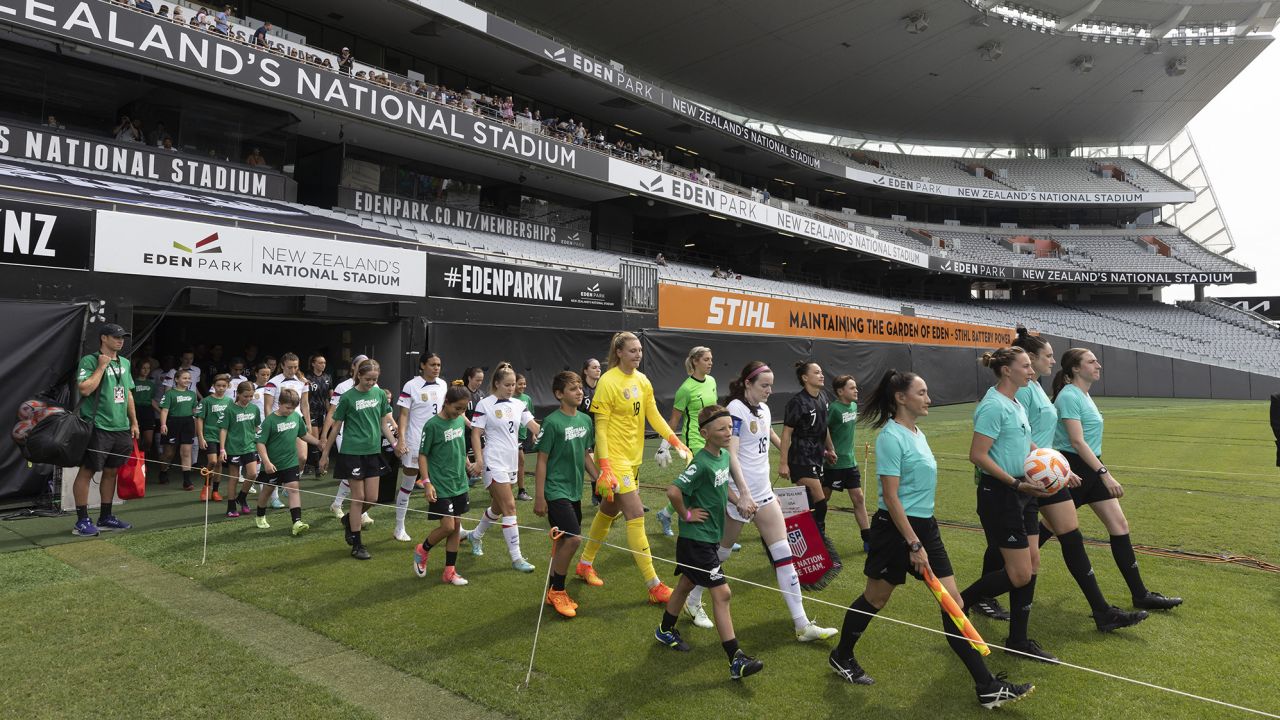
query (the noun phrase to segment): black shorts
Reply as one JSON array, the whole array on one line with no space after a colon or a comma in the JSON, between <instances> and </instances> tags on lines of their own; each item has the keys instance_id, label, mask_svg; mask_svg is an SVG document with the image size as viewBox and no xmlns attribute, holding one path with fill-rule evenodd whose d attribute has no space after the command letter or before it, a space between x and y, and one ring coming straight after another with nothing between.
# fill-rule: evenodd
<instances>
[{"instance_id":1,"label":"black shorts","mask_svg":"<svg viewBox=\"0 0 1280 720\"><path fill-rule=\"evenodd\" d=\"M208 455L219 455L221 447L218 442L206 441L206 448L201 450L201 453Z\"/></svg>"},{"instance_id":2,"label":"black shorts","mask_svg":"<svg viewBox=\"0 0 1280 720\"><path fill-rule=\"evenodd\" d=\"M842 469L828 468L824 469L824 474L821 479L822 485L836 491L857 489L861 489L861 474L858 466Z\"/></svg>"},{"instance_id":3,"label":"black shorts","mask_svg":"<svg viewBox=\"0 0 1280 720\"><path fill-rule=\"evenodd\" d=\"M351 455L339 452L333 473L335 479L355 480L377 478L388 471L380 453L365 455Z\"/></svg>"},{"instance_id":4,"label":"black shorts","mask_svg":"<svg viewBox=\"0 0 1280 720\"><path fill-rule=\"evenodd\" d=\"M886 511L878 510L871 518L869 543L870 547L864 567L866 577L883 580L893 585L903 585L907 572L918 579L924 579L911 567L910 552L905 540ZM936 520L932 518L920 518L908 516L909 523L926 552L931 569L936 577L941 578L955 575L942 541Z\"/></svg>"},{"instance_id":5,"label":"black shorts","mask_svg":"<svg viewBox=\"0 0 1280 720\"><path fill-rule=\"evenodd\" d=\"M183 445L193 443L195 439L195 426L193 417L171 417L166 422L169 432L163 436L162 442L172 445Z\"/></svg>"},{"instance_id":6,"label":"black shorts","mask_svg":"<svg viewBox=\"0 0 1280 720\"><path fill-rule=\"evenodd\" d=\"M460 516L469 511L469 495L465 492L451 497L439 497L428 505L428 518L437 519L447 516Z\"/></svg>"},{"instance_id":7,"label":"black shorts","mask_svg":"<svg viewBox=\"0 0 1280 720\"><path fill-rule=\"evenodd\" d=\"M677 564L675 575L683 575L692 581L694 585L706 588L713 588L727 583L721 569L721 562L718 555L719 544L678 537L676 547L676 556Z\"/></svg>"},{"instance_id":8,"label":"black shorts","mask_svg":"<svg viewBox=\"0 0 1280 720\"><path fill-rule=\"evenodd\" d=\"M296 483L299 479L299 467L295 465L291 468L279 469L274 473L267 474L265 473L259 478L263 482L280 487L290 483Z\"/></svg>"},{"instance_id":9,"label":"black shorts","mask_svg":"<svg viewBox=\"0 0 1280 720\"><path fill-rule=\"evenodd\" d=\"M566 499L560 498L547 501L548 508L547 517L551 526L557 528L561 531L573 535L581 535L581 524L582 514L580 501L573 501Z\"/></svg>"},{"instance_id":10,"label":"black shorts","mask_svg":"<svg viewBox=\"0 0 1280 720\"><path fill-rule=\"evenodd\" d=\"M257 452L252 452L241 454L228 456L227 461L228 465L233 465L242 467L249 464L261 462Z\"/></svg>"},{"instance_id":11,"label":"black shorts","mask_svg":"<svg viewBox=\"0 0 1280 720\"><path fill-rule=\"evenodd\" d=\"M93 431L82 460L82 467L98 472L106 468L118 468L122 466L133 452L134 446L132 435L129 430L109 431L94 427Z\"/></svg>"},{"instance_id":12,"label":"black shorts","mask_svg":"<svg viewBox=\"0 0 1280 720\"><path fill-rule=\"evenodd\" d=\"M159 423L158 415L149 403L145 405L138 405L135 410L140 429L142 431L154 430L158 429Z\"/></svg>"},{"instance_id":13,"label":"black shorts","mask_svg":"<svg viewBox=\"0 0 1280 720\"><path fill-rule=\"evenodd\" d=\"M982 474L977 490L977 511L989 546L1012 549L1029 547L1029 536L1039 536L1038 506L1037 499L1015 490L994 477Z\"/></svg>"},{"instance_id":14,"label":"black shorts","mask_svg":"<svg viewBox=\"0 0 1280 720\"><path fill-rule=\"evenodd\" d=\"M393 475L398 474L401 464L398 456L395 454L394 449L388 450L384 450L380 453L384 468L380 476Z\"/></svg>"},{"instance_id":15,"label":"black shorts","mask_svg":"<svg viewBox=\"0 0 1280 720\"><path fill-rule=\"evenodd\" d=\"M790 473L790 479L793 484L799 484L799 480L803 478L815 478L822 482L824 478L824 472L823 465L819 463L788 462L788 466Z\"/></svg>"},{"instance_id":16,"label":"black shorts","mask_svg":"<svg viewBox=\"0 0 1280 720\"><path fill-rule=\"evenodd\" d=\"M1069 463L1071 470L1082 479L1080 486L1069 490L1072 500L1077 508L1084 505L1111 499L1112 497L1101 477L1078 455L1070 452L1063 452ZM1097 460L1102 461L1100 455Z\"/></svg>"}]
</instances>

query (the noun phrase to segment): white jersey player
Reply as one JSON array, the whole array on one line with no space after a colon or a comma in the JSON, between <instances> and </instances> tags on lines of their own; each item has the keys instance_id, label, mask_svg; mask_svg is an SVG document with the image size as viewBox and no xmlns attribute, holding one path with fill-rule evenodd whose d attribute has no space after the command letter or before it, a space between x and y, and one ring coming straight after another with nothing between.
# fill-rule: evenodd
<instances>
[{"instance_id":1,"label":"white jersey player","mask_svg":"<svg viewBox=\"0 0 1280 720\"><path fill-rule=\"evenodd\" d=\"M287 389L294 390L300 398L298 410L307 422L307 427L311 427L309 395L310 384L303 375L299 373L300 360L296 354L288 352L281 356L280 361L282 372L269 379L265 387L264 408L263 406L264 418L270 414L274 408L276 399L282 390Z\"/></svg>"},{"instance_id":2,"label":"white jersey player","mask_svg":"<svg viewBox=\"0 0 1280 720\"><path fill-rule=\"evenodd\" d=\"M489 526L500 519L514 570L530 572L535 568L521 554L515 500L512 489L519 468L518 457L520 450L518 435L519 428L524 427L536 437L539 431L539 426L524 403L513 397L516 385L516 375L509 363L501 363L494 371L491 390L493 394L482 399L478 404L471 421L473 445L476 455L476 461L484 467L484 483L491 496L491 504L485 510L477 527L467 535L475 555L483 555L482 538Z\"/></svg>"},{"instance_id":3,"label":"white jersey player","mask_svg":"<svg viewBox=\"0 0 1280 720\"><path fill-rule=\"evenodd\" d=\"M438 414L443 406L448 385L440 376L442 365L440 357L434 353L427 353L420 358L420 375L411 379L405 383L395 404L398 408L398 430L399 442L396 452L399 457L404 474L401 480L396 499L396 524L393 536L397 540L408 543L411 539L405 529L405 521L412 493L418 478L418 459L423 427L430 418Z\"/></svg>"}]
</instances>

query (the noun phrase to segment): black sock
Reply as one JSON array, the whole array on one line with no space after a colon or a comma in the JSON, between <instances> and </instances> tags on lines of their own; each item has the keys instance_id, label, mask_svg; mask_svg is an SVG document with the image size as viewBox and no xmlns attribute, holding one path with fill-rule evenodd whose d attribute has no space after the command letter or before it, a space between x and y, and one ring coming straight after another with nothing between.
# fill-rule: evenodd
<instances>
[{"instance_id":1,"label":"black sock","mask_svg":"<svg viewBox=\"0 0 1280 720\"><path fill-rule=\"evenodd\" d=\"M866 599L864 594L858 596L850 605L845 615L837 648L837 656L842 659L852 656L854 646L871 621L873 616L879 611Z\"/></svg>"},{"instance_id":2,"label":"black sock","mask_svg":"<svg viewBox=\"0 0 1280 720\"><path fill-rule=\"evenodd\" d=\"M446 567L456 567L458 552L456 551L446 551Z\"/></svg>"},{"instance_id":3,"label":"black sock","mask_svg":"<svg viewBox=\"0 0 1280 720\"><path fill-rule=\"evenodd\" d=\"M1054 537L1054 533L1046 526L1041 522L1039 525L1039 547L1041 547Z\"/></svg>"},{"instance_id":4,"label":"black sock","mask_svg":"<svg viewBox=\"0 0 1280 720\"><path fill-rule=\"evenodd\" d=\"M678 615L673 615L664 609L661 624L661 629L664 633L675 628L678 619Z\"/></svg>"},{"instance_id":5,"label":"black sock","mask_svg":"<svg viewBox=\"0 0 1280 720\"><path fill-rule=\"evenodd\" d=\"M996 546L988 545L984 553L982 569L981 574L984 576L991 573L1003 570L1005 563L1000 549Z\"/></svg>"},{"instance_id":6,"label":"black sock","mask_svg":"<svg viewBox=\"0 0 1280 720\"><path fill-rule=\"evenodd\" d=\"M362 546L361 531L352 531L353 541L353 547L357 547Z\"/></svg>"},{"instance_id":7,"label":"black sock","mask_svg":"<svg viewBox=\"0 0 1280 720\"><path fill-rule=\"evenodd\" d=\"M256 512L258 517L265 517L267 508L260 506L256 508Z\"/></svg>"},{"instance_id":8,"label":"black sock","mask_svg":"<svg viewBox=\"0 0 1280 720\"><path fill-rule=\"evenodd\" d=\"M870 539L870 529L860 529L860 538L864 543L868 543Z\"/></svg>"},{"instance_id":9,"label":"black sock","mask_svg":"<svg viewBox=\"0 0 1280 720\"><path fill-rule=\"evenodd\" d=\"M959 632L951 618L945 611L940 611L944 629L947 633L946 639L953 651L962 661L970 673L976 686L981 687L990 683L993 677L980 655Z\"/></svg>"},{"instance_id":10,"label":"black sock","mask_svg":"<svg viewBox=\"0 0 1280 720\"><path fill-rule=\"evenodd\" d=\"M290 514L292 522L300 522L302 515L302 510L299 506L298 508L290 508Z\"/></svg>"},{"instance_id":11,"label":"black sock","mask_svg":"<svg viewBox=\"0 0 1280 720\"><path fill-rule=\"evenodd\" d=\"M428 537L423 540L421 544L424 550L428 552L432 549L432 545L429 541L429 534Z\"/></svg>"},{"instance_id":12,"label":"black sock","mask_svg":"<svg viewBox=\"0 0 1280 720\"><path fill-rule=\"evenodd\" d=\"M1027 633L1033 600L1037 575L1033 574L1027 585L1019 588L1013 588L1010 592L1009 600L1010 604L1010 619L1009 638L1010 642L1022 642L1027 640Z\"/></svg>"},{"instance_id":13,"label":"black sock","mask_svg":"<svg viewBox=\"0 0 1280 720\"><path fill-rule=\"evenodd\" d=\"M739 644L735 636L735 638L722 642L722 646L731 662L739 650Z\"/></svg>"},{"instance_id":14,"label":"black sock","mask_svg":"<svg viewBox=\"0 0 1280 720\"><path fill-rule=\"evenodd\" d=\"M100 522L104 520L112 515L112 502L102 502L100 508L100 516L99 514Z\"/></svg>"},{"instance_id":15,"label":"black sock","mask_svg":"<svg viewBox=\"0 0 1280 720\"><path fill-rule=\"evenodd\" d=\"M230 499L232 500L228 500L228 512L237 512L237 504L235 499Z\"/></svg>"},{"instance_id":16,"label":"black sock","mask_svg":"<svg viewBox=\"0 0 1280 720\"><path fill-rule=\"evenodd\" d=\"M1109 605L1098 584L1084 546L1082 533L1077 529L1058 537L1064 561L1087 600L1094 614L1108 611Z\"/></svg>"},{"instance_id":17,"label":"black sock","mask_svg":"<svg viewBox=\"0 0 1280 720\"><path fill-rule=\"evenodd\" d=\"M212 492L218 492L220 485L220 480L213 480L211 484L211 488Z\"/></svg>"},{"instance_id":18,"label":"black sock","mask_svg":"<svg viewBox=\"0 0 1280 720\"><path fill-rule=\"evenodd\" d=\"M1129 534L1110 536L1110 546L1117 566L1129 587L1131 593L1134 598L1144 597L1148 591L1143 583Z\"/></svg>"},{"instance_id":19,"label":"black sock","mask_svg":"<svg viewBox=\"0 0 1280 720\"><path fill-rule=\"evenodd\" d=\"M821 535L826 536L825 525L825 520L828 508L828 501L824 499L814 503L812 510L813 518L818 528Z\"/></svg>"},{"instance_id":20,"label":"black sock","mask_svg":"<svg viewBox=\"0 0 1280 720\"><path fill-rule=\"evenodd\" d=\"M550 581L551 589L557 591L565 591L566 575L561 574L557 574L553 572L550 577Z\"/></svg>"},{"instance_id":21,"label":"black sock","mask_svg":"<svg viewBox=\"0 0 1280 720\"><path fill-rule=\"evenodd\" d=\"M191 484L191 470L182 470L182 476L184 484Z\"/></svg>"},{"instance_id":22,"label":"black sock","mask_svg":"<svg viewBox=\"0 0 1280 720\"><path fill-rule=\"evenodd\" d=\"M84 520L89 518L87 505L77 505L76 508L77 520Z\"/></svg>"},{"instance_id":23,"label":"black sock","mask_svg":"<svg viewBox=\"0 0 1280 720\"><path fill-rule=\"evenodd\" d=\"M242 491L236 496L235 500L237 504L243 505L247 505L247 491Z\"/></svg>"},{"instance_id":24,"label":"black sock","mask_svg":"<svg viewBox=\"0 0 1280 720\"><path fill-rule=\"evenodd\" d=\"M1013 586L1005 570L1003 569L991 573L985 574L967 588L961 591L962 608L966 613L971 606L981 598L996 598L1011 591Z\"/></svg>"}]
</instances>

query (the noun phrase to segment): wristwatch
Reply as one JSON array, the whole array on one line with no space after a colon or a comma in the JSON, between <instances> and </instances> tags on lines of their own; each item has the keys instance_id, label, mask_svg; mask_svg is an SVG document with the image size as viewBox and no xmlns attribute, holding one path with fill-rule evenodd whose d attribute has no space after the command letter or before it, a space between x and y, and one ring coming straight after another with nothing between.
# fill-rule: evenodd
<instances>
[{"instance_id":1,"label":"wristwatch","mask_svg":"<svg viewBox=\"0 0 1280 720\"><path fill-rule=\"evenodd\" d=\"M1105 465L1102 465L1096 470L1096 474L1100 476L1107 474L1109 471Z\"/></svg>"},{"instance_id":2,"label":"wristwatch","mask_svg":"<svg viewBox=\"0 0 1280 720\"><path fill-rule=\"evenodd\" d=\"M918 551L922 549L922 545L918 540L908 544L909 551L914 552Z\"/></svg>"}]
</instances>

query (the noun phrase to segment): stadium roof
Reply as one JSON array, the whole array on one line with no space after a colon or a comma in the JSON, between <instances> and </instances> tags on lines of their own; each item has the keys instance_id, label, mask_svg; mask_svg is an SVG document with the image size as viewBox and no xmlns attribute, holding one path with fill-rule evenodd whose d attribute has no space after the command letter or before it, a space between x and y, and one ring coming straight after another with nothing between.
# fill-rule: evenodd
<instances>
[{"instance_id":1,"label":"stadium roof","mask_svg":"<svg viewBox=\"0 0 1280 720\"><path fill-rule=\"evenodd\" d=\"M629 72L722 110L792 128L875 139L928 143L1055 146L1164 144L1269 44L1271 37L1250 30L1270 30L1280 12L1280 2L1067 0L1036 0L1015 6L994 0L920 0L911 3L876 0L817 0L784 4L763 0L692 4L678 0L479 0L483 7L583 50L624 65ZM1101 32L1080 29L1097 23Z\"/></svg>"}]
</instances>

